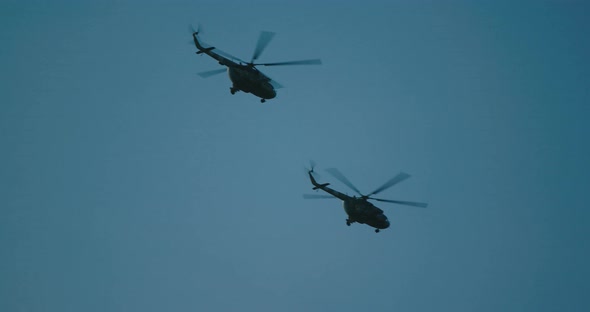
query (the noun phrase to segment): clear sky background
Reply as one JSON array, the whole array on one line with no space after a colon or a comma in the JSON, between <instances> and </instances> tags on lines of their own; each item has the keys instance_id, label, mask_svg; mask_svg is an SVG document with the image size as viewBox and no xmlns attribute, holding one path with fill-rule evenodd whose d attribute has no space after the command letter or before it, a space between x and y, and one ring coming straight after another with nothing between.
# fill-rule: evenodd
<instances>
[{"instance_id":1,"label":"clear sky background","mask_svg":"<svg viewBox=\"0 0 590 312\"><path fill-rule=\"evenodd\" d=\"M590 186L589 102L590 6L582 1L317 1L14 1L0 0L0 311L590 311L590 279L588 190ZM286 87L264 105L251 94L229 94L230 81L224 73L204 80L195 73L220 68L212 58L195 55L187 27L200 22L205 42L249 60L261 29L278 33L259 60L264 62L321 58L324 65L260 68ZM311 158L318 163L319 181L353 194L321 169L337 167L365 193L403 170L413 178L379 195L385 198L429 202L427 210L381 203L393 226L377 234L365 225L345 226L346 216L338 200L304 200L301 194L313 192L303 169Z\"/></svg>"}]
</instances>

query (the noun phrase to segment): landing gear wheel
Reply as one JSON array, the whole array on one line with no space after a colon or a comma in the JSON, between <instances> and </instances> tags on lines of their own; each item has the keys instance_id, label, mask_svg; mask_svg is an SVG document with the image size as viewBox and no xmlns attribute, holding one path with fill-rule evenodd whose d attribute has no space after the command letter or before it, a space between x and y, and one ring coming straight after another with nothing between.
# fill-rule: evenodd
<instances>
[{"instance_id":1,"label":"landing gear wheel","mask_svg":"<svg viewBox=\"0 0 590 312\"><path fill-rule=\"evenodd\" d=\"M233 96L237 91L237 89L233 88L235 87L230 87L230 92Z\"/></svg>"},{"instance_id":2,"label":"landing gear wheel","mask_svg":"<svg viewBox=\"0 0 590 312\"><path fill-rule=\"evenodd\" d=\"M261 99L260 101L261 103L265 103L266 100L265 99Z\"/></svg>"},{"instance_id":3,"label":"landing gear wheel","mask_svg":"<svg viewBox=\"0 0 590 312\"><path fill-rule=\"evenodd\" d=\"M349 226L351 225L350 219L349 221L347 218L346 223L346 225Z\"/></svg>"},{"instance_id":4,"label":"landing gear wheel","mask_svg":"<svg viewBox=\"0 0 590 312\"><path fill-rule=\"evenodd\" d=\"M375 233L379 233L380 231L380 229L375 229Z\"/></svg>"}]
</instances>

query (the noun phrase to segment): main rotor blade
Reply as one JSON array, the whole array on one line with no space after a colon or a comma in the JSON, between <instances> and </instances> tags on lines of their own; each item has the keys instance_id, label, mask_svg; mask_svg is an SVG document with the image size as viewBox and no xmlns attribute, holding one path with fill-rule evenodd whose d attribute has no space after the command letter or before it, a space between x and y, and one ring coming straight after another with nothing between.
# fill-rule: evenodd
<instances>
[{"instance_id":1,"label":"main rotor blade","mask_svg":"<svg viewBox=\"0 0 590 312\"><path fill-rule=\"evenodd\" d=\"M323 195L307 194L303 194L303 198L306 199L327 199L336 198L336 197L328 195Z\"/></svg>"},{"instance_id":2,"label":"main rotor blade","mask_svg":"<svg viewBox=\"0 0 590 312\"><path fill-rule=\"evenodd\" d=\"M394 203L402 205L412 206L416 207L425 208L429 205L427 203L423 203L406 201L391 200L374 198L368 198L370 199L382 202Z\"/></svg>"},{"instance_id":3,"label":"main rotor blade","mask_svg":"<svg viewBox=\"0 0 590 312\"><path fill-rule=\"evenodd\" d=\"M245 64L247 64L247 62L235 56L231 55L231 54L218 49L214 49L214 53L215 52L220 55L232 60L235 61Z\"/></svg>"},{"instance_id":4,"label":"main rotor blade","mask_svg":"<svg viewBox=\"0 0 590 312\"><path fill-rule=\"evenodd\" d=\"M266 66L273 66L294 65L320 65L322 64L321 59L310 59L306 60L288 61L284 62L266 63L255 64L253 65Z\"/></svg>"},{"instance_id":5,"label":"main rotor blade","mask_svg":"<svg viewBox=\"0 0 590 312\"><path fill-rule=\"evenodd\" d=\"M325 170L330 173L330 174L356 192L360 195L363 196L361 192L337 169L335 168L329 168Z\"/></svg>"},{"instance_id":6,"label":"main rotor blade","mask_svg":"<svg viewBox=\"0 0 590 312\"><path fill-rule=\"evenodd\" d=\"M221 68L223 69L219 69L208 71L198 73L198 75L202 77L203 78L208 78L208 77L222 73L226 71L226 68Z\"/></svg>"},{"instance_id":7,"label":"main rotor blade","mask_svg":"<svg viewBox=\"0 0 590 312\"><path fill-rule=\"evenodd\" d=\"M399 173L399 174L385 183L383 185L367 195L368 196L370 196L378 193L386 189L391 187L396 184L410 177L410 175L406 173L402 172Z\"/></svg>"},{"instance_id":8,"label":"main rotor blade","mask_svg":"<svg viewBox=\"0 0 590 312\"><path fill-rule=\"evenodd\" d=\"M261 72L264 76L270 80L268 82L276 89L284 88L284 86L272 78L265 74L264 74Z\"/></svg>"},{"instance_id":9,"label":"main rotor blade","mask_svg":"<svg viewBox=\"0 0 590 312\"><path fill-rule=\"evenodd\" d=\"M268 82L275 88L273 89L277 89L284 88L284 86L276 81L277 80L272 79Z\"/></svg>"},{"instance_id":10,"label":"main rotor blade","mask_svg":"<svg viewBox=\"0 0 590 312\"><path fill-rule=\"evenodd\" d=\"M252 64L262 53L270 41L271 41L275 34L274 32L262 31L259 36L257 44L251 60Z\"/></svg>"}]
</instances>

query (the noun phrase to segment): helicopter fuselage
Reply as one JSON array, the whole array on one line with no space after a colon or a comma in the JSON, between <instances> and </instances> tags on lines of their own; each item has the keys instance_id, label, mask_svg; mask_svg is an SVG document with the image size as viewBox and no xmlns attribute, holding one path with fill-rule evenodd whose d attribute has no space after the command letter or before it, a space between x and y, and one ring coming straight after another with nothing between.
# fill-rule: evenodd
<instances>
[{"instance_id":1,"label":"helicopter fuselage","mask_svg":"<svg viewBox=\"0 0 590 312\"><path fill-rule=\"evenodd\" d=\"M228 67L228 74L233 86L231 90L233 93L239 90L247 93L251 93L263 99L271 99L276 97L276 92L274 88L271 84L269 78L255 68L245 65L239 65Z\"/></svg>"},{"instance_id":2,"label":"helicopter fuselage","mask_svg":"<svg viewBox=\"0 0 590 312\"><path fill-rule=\"evenodd\" d=\"M366 200L362 198L353 197L349 197L348 199L343 200L343 206L345 211L349 217L348 220L349 223L356 222L362 224L366 224L373 227L377 229L387 229L390 225L388 218L384 214L382 210Z\"/></svg>"}]
</instances>

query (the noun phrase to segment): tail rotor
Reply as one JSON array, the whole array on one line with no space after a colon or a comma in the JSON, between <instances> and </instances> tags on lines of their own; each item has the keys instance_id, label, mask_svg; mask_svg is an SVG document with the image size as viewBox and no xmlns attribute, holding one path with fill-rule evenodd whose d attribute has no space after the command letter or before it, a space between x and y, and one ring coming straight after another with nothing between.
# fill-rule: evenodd
<instances>
[{"instance_id":1,"label":"tail rotor","mask_svg":"<svg viewBox=\"0 0 590 312\"><path fill-rule=\"evenodd\" d=\"M200 23L198 24L196 30L193 24L189 24L188 29L190 34L198 34L200 33L202 28Z\"/></svg>"},{"instance_id":2,"label":"tail rotor","mask_svg":"<svg viewBox=\"0 0 590 312\"><path fill-rule=\"evenodd\" d=\"M193 24L189 24L187 29L189 33L191 36L195 36L201 33L202 32L202 28L200 23L198 24L196 30ZM187 42L189 45L193 45L195 44L194 39Z\"/></svg>"},{"instance_id":3,"label":"tail rotor","mask_svg":"<svg viewBox=\"0 0 590 312\"><path fill-rule=\"evenodd\" d=\"M316 162L312 160L310 160L309 163L309 167L305 167L306 172L311 173L315 175L317 174L314 170L316 166Z\"/></svg>"},{"instance_id":4,"label":"tail rotor","mask_svg":"<svg viewBox=\"0 0 590 312\"><path fill-rule=\"evenodd\" d=\"M311 160L309 162L309 166L304 167L306 175L309 174L316 178L321 178L321 175L315 171L316 163L315 161Z\"/></svg>"}]
</instances>

